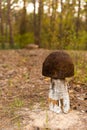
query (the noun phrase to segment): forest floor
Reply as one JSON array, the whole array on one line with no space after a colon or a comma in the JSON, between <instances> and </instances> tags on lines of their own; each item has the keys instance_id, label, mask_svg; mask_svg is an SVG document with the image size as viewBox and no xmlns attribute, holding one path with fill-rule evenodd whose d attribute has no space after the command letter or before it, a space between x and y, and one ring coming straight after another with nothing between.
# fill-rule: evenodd
<instances>
[{"instance_id":1,"label":"forest floor","mask_svg":"<svg viewBox=\"0 0 87 130\"><path fill-rule=\"evenodd\" d=\"M29 110L30 111L37 109L47 110L48 108L48 100L47 102L50 79L46 77L42 76L42 64L47 55L51 52L52 52L52 50L38 49L28 50L30 49L24 49L20 50L0 50L0 130L10 130L10 128L9 126L13 125L15 128L11 130L16 130L16 126L17 126L17 130L19 130L20 128L28 123L29 119L28 117L24 118L23 112L22 114L18 114L21 110L25 111ZM67 51L71 56L73 59L75 66L75 76L69 79L67 79L70 84L71 87L69 89L71 105L71 110L76 110L84 114L87 114L87 52L85 51Z\"/></svg>"}]
</instances>

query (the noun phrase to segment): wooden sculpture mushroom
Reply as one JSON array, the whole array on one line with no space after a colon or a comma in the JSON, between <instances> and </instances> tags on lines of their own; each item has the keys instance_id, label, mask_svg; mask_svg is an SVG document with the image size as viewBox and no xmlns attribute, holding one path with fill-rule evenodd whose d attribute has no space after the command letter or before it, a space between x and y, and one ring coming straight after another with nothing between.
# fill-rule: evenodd
<instances>
[{"instance_id":1,"label":"wooden sculpture mushroom","mask_svg":"<svg viewBox=\"0 0 87 130\"><path fill-rule=\"evenodd\" d=\"M54 112L59 113L63 111L64 113L68 113L68 112L70 108L70 103L68 90L68 86L65 79L66 77L70 77L74 75L74 65L71 58L68 53L67 53L63 51L55 51L57 52L53 52L47 56L47 57L43 63L42 72L43 75L51 78L51 82L49 92L49 109Z\"/></svg>"}]
</instances>

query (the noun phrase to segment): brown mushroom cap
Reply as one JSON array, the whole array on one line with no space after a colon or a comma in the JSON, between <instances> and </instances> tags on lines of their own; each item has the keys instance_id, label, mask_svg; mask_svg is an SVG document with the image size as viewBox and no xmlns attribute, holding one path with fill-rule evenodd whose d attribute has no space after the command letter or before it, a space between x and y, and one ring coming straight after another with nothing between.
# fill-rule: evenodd
<instances>
[{"instance_id":1,"label":"brown mushroom cap","mask_svg":"<svg viewBox=\"0 0 87 130\"><path fill-rule=\"evenodd\" d=\"M70 56L66 52L62 51L55 51L57 52L53 52L47 56L47 57L43 63L42 71L42 75L56 79L65 79L66 77L70 77L74 75L74 65Z\"/></svg>"}]
</instances>

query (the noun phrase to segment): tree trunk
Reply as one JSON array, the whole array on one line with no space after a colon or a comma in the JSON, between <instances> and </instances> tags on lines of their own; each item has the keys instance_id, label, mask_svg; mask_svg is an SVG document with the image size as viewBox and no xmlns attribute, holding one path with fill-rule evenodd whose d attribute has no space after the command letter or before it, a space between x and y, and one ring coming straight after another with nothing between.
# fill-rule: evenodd
<instances>
[{"instance_id":1,"label":"tree trunk","mask_svg":"<svg viewBox=\"0 0 87 130\"><path fill-rule=\"evenodd\" d=\"M57 19L57 12L58 4L58 0L51 0L53 1L49 0L49 5L48 12L50 17L50 21L49 26L50 24L49 28L50 26L49 31L49 47L51 48L55 48L56 46L56 44L55 44L57 41L57 26L58 26L56 21Z\"/></svg>"},{"instance_id":2,"label":"tree trunk","mask_svg":"<svg viewBox=\"0 0 87 130\"><path fill-rule=\"evenodd\" d=\"M58 0L53 0L52 3L52 14L53 20L56 20L56 13L57 15L56 11L58 7Z\"/></svg>"},{"instance_id":3,"label":"tree trunk","mask_svg":"<svg viewBox=\"0 0 87 130\"><path fill-rule=\"evenodd\" d=\"M11 14L11 0L8 0L8 6L7 4L8 8L8 19L9 31L9 43L11 48L13 48L14 44L13 33L12 23Z\"/></svg>"},{"instance_id":4,"label":"tree trunk","mask_svg":"<svg viewBox=\"0 0 87 130\"><path fill-rule=\"evenodd\" d=\"M1 3L2 5L2 0L0 0L0 28L1 38L1 42L2 44L1 45L3 49L5 48L4 39L4 34L3 23L2 12Z\"/></svg>"},{"instance_id":5,"label":"tree trunk","mask_svg":"<svg viewBox=\"0 0 87 130\"><path fill-rule=\"evenodd\" d=\"M85 8L85 28L87 34L87 3L86 1ZM87 48L87 40L86 42L86 50Z\"/></svg>"},{"instance_id":6,"label":"tree trunk","mask_svg":"<svg viewBox=\"0 0 87 130\"><path fill-rule=\"evenodd\" d=\"M51 31L54 32L54 31L55 27L54 29L55 23L55 2L56 1L52 0L52 12L50 21L51 27Z\"/></svg>"},{"instance_id":7,"label":"tree trunk","mask_svg":"<svg viewBox=\"0 0 87 130\"><path fill-rule=\"evenodd\" d=\"M76 13L78 13L77 17L76 26L76 34L77 38L78 38L80 27L80 18L81 6L81 0L78 0L78 12Z\"/></svg>"},{"instance_id":8,"label":"tree trunk","mask_svg":"<svg viewBox=\"0 0 87 130\"><path fill-rule=\"evenodd\" d=\"M60 3L61 8L60 17L59 30L59 35L60 45L60 49L62 49L62 43L63 31L63 15L62 17L63 13L63 0L61 0Z\"/></svg>"},{"instance_id":9,"label":"tree trunk","mask_svg":"<svg viewBox=\"0 0 87 130\"><path fill-rule=\"evenodd\" d=\"M38 30L37 32L38 28L37 30L37 24L36 11L36 2L35 1L37 0L33 0L34 9L33 18L33 22L34 26L33 24L34 37L34 43L37 44L38 44L38 40L37 36Z\"/></svg>"},{"instance_id":10,"label":"tree trunk","mask_svg":"<svg viewBox=\"0 0 87 130\"><path fill-rule=\"evenodd\" d=\"M49 0L48 5L48 14L50 17L51 13L51 1Z\"/></svg>"},{"instance_id":11,"label":"tree trunk","mask_svg":"<svg viewBox=\"0 0 87 130\"><path fill-rule=\"evenodd\" d=\"M85 20L86 30L87 32L87 3L86 1L85 10L85 17L86 19Z\"/></svg>"},{"instance_id":12,"label":"tree trunk","mask_svg":"<svg viewBox=\"0 0 87 130\"><path fill-rule=\"evenodd\" d=\"M34 14L33 15L34 23L33 21L34 25L33 28L34 26L34 40L35 44L39 45L40 48L41 44L41 35L42 21L43 7L43 2L44 1L40 0L39 1L38 14L36 14L36 0L33 0L34 10Z\"/></svg>"},{"instance_id":13,"label":"tree trunk","mask_svg":"<svg viewBox=\"0 0 87 130\"><path fill-rule=\"evenodd\" d=\"M41 35L42 25L42 21L43 9L43 0L39 0L39 4L38 15L38 42L39 48L41 45Z\"/></svg>"},{"instance_id":14,"label":"tree trunk","mask_svg":"<svg viewBox=\"0 0 87 130\"><path fill-rule=\"evenodd\" d=\"M21 35L26 33L26 29L27 31L26 26L26 0L23 0L23 8L21 21L20 26L20 33Z\"/></svg>"}]
</instances>

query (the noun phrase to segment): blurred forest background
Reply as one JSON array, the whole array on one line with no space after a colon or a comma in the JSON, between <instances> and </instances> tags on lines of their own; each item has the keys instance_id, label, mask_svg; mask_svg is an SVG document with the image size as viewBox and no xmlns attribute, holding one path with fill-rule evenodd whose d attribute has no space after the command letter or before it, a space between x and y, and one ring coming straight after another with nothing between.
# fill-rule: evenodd
<instances>
[{"instance_id":1,"label":"blurred forest background","mask_svg":"<svg viewBox=\"0 0 87 130\"><path fill-rule=\"evenodd\" d=\"M38 45L40 47L52 49L70 49L87 50L87 0L0 0L0 48L2 49L13 48L23 48L28 45L26 44L34 43Z\"/></svg>"},{"instance_id":2,"label":"blurred forest background","mask_svg":"<svg viewBox=\"0 0 87 130\"><path fill-rule=\"evenodd\" d=\"M42 76L42 66L45 59L48 55L56 49L65 49L67 53L72 57L75 68L75 72L74 76L66 80L69 85L68 85L70 97L70 106L71 108L70 113L72 113L70 116L73 114L73 110L80 112L80 114L76 112L74 119L76 120L76 126L75 128L79 129L79 124L82 128L80 120L80 117L83 125L84 123L85 127L82 129L85 130L86 126L87 111L87 0L0 0L0 130L14 130L18 128L18 130L22 130L26 129L29 130L31 125L33 125L32 121L37 122L31 117L35 117L31 112L35 112L36 118L40 116L40 110L42 111L46 110L45 118L41 116L46 122L46 126L43 122L40 124L44 124L44 127L48 128L49 121L53 122L49 117L47 113L48 107L48 94L50 79L47 77ZM29 48L31 44L35 46L40 49ZM70 120L71 124L67 126L71 127L73 123ZM55 118L56 119L60 122L59 119ZM38 127L38 124L34 125ZM52 119L54 116L51 115ZM64 118L65 121L66 114Z\"/></svg>"}]
</instances>

